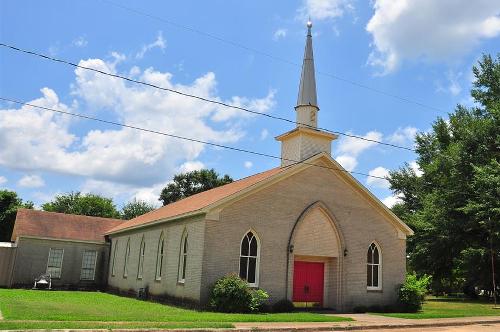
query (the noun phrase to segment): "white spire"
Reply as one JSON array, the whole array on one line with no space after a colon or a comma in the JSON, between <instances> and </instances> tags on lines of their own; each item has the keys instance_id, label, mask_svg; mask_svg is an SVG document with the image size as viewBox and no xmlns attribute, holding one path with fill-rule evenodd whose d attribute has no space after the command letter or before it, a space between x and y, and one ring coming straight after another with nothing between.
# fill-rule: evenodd
<instances>
[{"instance_id":1,"label":"white spire","mask_svg":"<svg viewBox=\"0 0 500 332\"><path fill-rule=\"evenodd\" d=\"M312 26L312 22L308 20L307 25L308 31L306 41L301 77L297 102L297 106L313 106L318 107L317 100L316 87L315 74L313 53L312 38L311 30Z\"/></svg>"}]
</instances>

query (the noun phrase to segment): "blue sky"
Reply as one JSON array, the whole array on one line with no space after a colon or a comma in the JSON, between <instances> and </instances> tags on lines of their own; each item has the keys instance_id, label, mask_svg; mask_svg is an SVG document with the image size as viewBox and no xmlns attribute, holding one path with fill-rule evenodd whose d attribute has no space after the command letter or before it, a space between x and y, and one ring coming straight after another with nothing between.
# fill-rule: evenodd
<instances>
[{"instance_id":1,"label":"blue sky","mask_svg":"<svg viewBox=\"0 0 500 332\"><path fill-rule=\"evenodd\" d=\"M152 83L243 106L293 120L301 67L286 62L301 63L308 16L313 22L313 38L317 76L320 126L410 147L415 132L428 130L437 116L444 116L459 103L470 104L471 67L482 54L499 52L500 6L499 1L433 0L409 1L310 0L296 1L120 1L127 9L110 0L72 1L5 1L0 4L0 40L6 43ZM118 206L135 197L155 202L162 187L178 172L206 166L239 178L277 166L276 160L223 150L45 112L0 101L0 187L17 191L22 198L40 205L59 193L78 190L103 194L114 198ZM167 132L279 156L280 148L274 137L292 128L292 124L203 103L0 48L0 96ZM415 161L414 153L342 137L333 143L333 157L350 170L384 176L387 171ZM385 182L355 176L389 206L394 200ZM431 106L424 107L360 87L356 83ZM203 33L245 46L257 52L209 37ZM260 54L266 53L282 61Z\"/></svg>"}]
</instances>

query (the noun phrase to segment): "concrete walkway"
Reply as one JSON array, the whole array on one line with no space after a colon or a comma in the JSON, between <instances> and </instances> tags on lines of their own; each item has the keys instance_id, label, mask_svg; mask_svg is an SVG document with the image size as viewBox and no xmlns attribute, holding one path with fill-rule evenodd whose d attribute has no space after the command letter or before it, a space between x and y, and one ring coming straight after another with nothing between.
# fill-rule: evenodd
<instances>
[{"instance_id":1,"label":"concrete walkway","mask_svg":"<svg viewBox=\"0 0 500 332\"><path fill-rule=\"evenodd\" d=\"M456 318L422 319L408 319L366 314L342 314L338 316L353 318L355 321L343 322L327 322L305 323L234 323L236 329L246 330L275 331L293 331L297 332L304 331L331 331L354 330L395 329L421 328L430 327L457 326L463 326L479 324L489 324L500 323L500 316L484 316L478 317Z\"/></svg>"}]
</instances>

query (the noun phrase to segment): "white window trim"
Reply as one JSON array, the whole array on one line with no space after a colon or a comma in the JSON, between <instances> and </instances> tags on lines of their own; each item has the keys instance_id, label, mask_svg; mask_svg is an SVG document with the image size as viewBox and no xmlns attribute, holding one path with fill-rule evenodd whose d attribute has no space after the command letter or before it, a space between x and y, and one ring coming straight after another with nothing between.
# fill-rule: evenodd
<instances>
[{"instance_id":1,"label":"white window trim","mask_svg":"<svg viewBox=\"0 0 500 332\"><path fill-rule=\"evenodd\" d=\"M142 279L143 277L144 268L145 252L145 247L146 245L145 240L143 235L142 237L139 249L139 259L138 264L137 279Z\"/></svg>"},{"instance_id":2,"label":"white window trim","mask_svg":"<svg viewBox=\"0 0 500 332\"><path fill-rule=\"evenodd\" d=\"M113 258L111 270L111 275L113 278L116 274L116 256L118 245L118 241L117 239L114 243L113 252Z\"/></svg>"},{"instance_id":3,"label":"white window trim","mask_svg":"<svg viewBox=\"0 0 500 332\"><path fill-rule=\"evenodd\" d=\"M62 250L61 263L60 272L60 276L58 277L52 277L52 275L50 275L51 279L61 279L62 277L62 272L64 256L64 249L58 248L51 248L53 247L49 248L49 254L47 260L46 269L46 273L48 273L49 263L50 258L50 254L52 250Z\"/></svg>"},{"instance_id":4,"label":"white window trim","mask_svg":"<svg viewBox=\"0 0 500 332\"><path fill-rule=\"evenodd\" d=\"M128 267L130 252L130 238L128 238L127 243L125 250L125 255L124 266L123 277L126 278L128 277Z\"/></svg>"},{"instance_id":5,"label":"white window trim","mask_svg":"<svg viewBox=\"0 0 500 332\"><path fill-rule=\"evenodd\" d=\"M185 263L188 255L189 249L189 242L187 245L186 252L184 252L184 245L188 238L188 232L184 231L182 236L181 239L179 255L179 259L178 278L178 283L184 284L185 282L187 263ZM183 277L184 274L184 279Z\"/></svg>"},{"instance_id":6,"label":"white window trim","mask_svg":"<svg viewBox=\"0 0 500 332\"><path fill-rule=\"evenodd\" d=\"M383 257L381 248L379 244L375 241L372 241L369 246L368 251L371 245L371 244L375 244L376 248L378 249L379 257L379 263L377 264L369 264L372 265L378 265L378 286L374 287L375 286L368 286L367 284L367 290L375 290L379 291L382 290L382 271L383 267L382 262L382 257ZM367 263L366 261L367 266L369 265L368 261Z\"/></svg>"},{"instance_id":7,"label":"white window trim","mask_svg":"<svg viewBox=\"0 0 500 332\"><path fill-rule=\"evenodd\" d=\"M92 281L96 280L95 279L96 266L98 257L98 252L95 250L84 250L82 254L82 264L80 276L80 280ZM91 252L95 253L95 258L92 277L91 279L83 279L82 277L83 265L84 263L83 256L85 252Z\"/></svg>"},{"instance_id":8,"label":"white window trim","mask_svg":"<svg viewBox=\"0 0 500 332\"><path fill-rule=\"evenodd\" d=\"M165 244L165 240L164 233L162 232L159 239L158 243L157 252L156 266L155 273L155 279L156 281L160 281L162 277L162 273L164 257ZM160 253L160 249L161 247L161 251Z\"/></svg>"},{"instance_id":9,"label":"white window trim","mask_svg":"<svg viewBox=\"0 0 500 332\"><path fill-rule=\"evenodd\" d=\"M261 244L259 236L258 236L256 231L252 229L248 229L244 234L240 240L240 245L238 255L239 259L238 268L238 276L241 266L241 257L255 257L253 256L242 256L241 253L241 248L243 240L249 232L252 232L257 241L257 248L256 265L255 278L255 282L253 283L248 283L249 287L252 287L257 288L259 284L260 259L260 254ZM248 275L248 270L247 272L247 277Z\"/></svg>"}]
</instances>

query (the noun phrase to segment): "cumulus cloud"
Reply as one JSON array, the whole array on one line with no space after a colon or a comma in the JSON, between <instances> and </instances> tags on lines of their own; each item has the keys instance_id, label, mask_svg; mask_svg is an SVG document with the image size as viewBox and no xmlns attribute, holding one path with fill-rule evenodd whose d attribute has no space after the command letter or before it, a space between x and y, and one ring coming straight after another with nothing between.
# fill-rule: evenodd
<instances>
[{"instance_id":1,"label":"cumulus cloud","mask_svg":"<svg viewBox=\"0 0 500 332\"><path fill-rule=\"evenodd\" d=\"M206 166L200 161L188 161L184 163L179 167L179 172L184 173L192 172L195 171L203 169Z\"/></svg>"},{"instance_id":2,"label":"cumulus cloud","mask_svg":"<svg viewBox=\"0 0 500 332\"><path fill-rule=\"evenodd\" d=\"M417 128L410 126L406 126L408 127L399 127L394 133L389 136L387 140L391 143L394 144L404 145L409 144L413 144L418 130Z\"/></svg>"},{"instance_id":3,"label":"cumulus cloud","mask_svg":"<svg viewBox=\"0 0 500 332\"><path fill-rule=\"evenodd\" d=\"M471 1L467 0L422 0L418 1L404 0L373 0L374 13L365 28L372 36L372 42L373 50L368 59L369 64L381 69L381 74L386 74L396 70L403 61L407 59L444 60L464 54L484 39L493 38L500 35L500 2L488 0Z\"/></svg>"},{"instance_id":4,"label":"cumulus cloud","mask_svg":"<svg viewBox=\"0 0 500 332\"><path fill-rule=\"evenodd\" d=\"M357 165L358 163L356 158L352 156L346 155L341 155L335 158L335 159L342 167L348 171L353 171Z\"/></svg>"},{"instance_id":5,"label":"cumulus cloud","mask_svg":"<svg viewBox=\"0 0 500 332\"><path fill-rule=\"evenodd\" d=\"M250 161L245 161L244 163L244 167L248 169L252 168L253 167L253 163Z\"/></svg>"},{"instance_id":6,"label":"cumulus cloud","mask_svg":"<svg viewBox=\"0 0 500 332\"><path fill-rule=\"evenodd\" d=\"M19 108L5 108L0 110L0 165L29 172L41 170L80 176L96 182L85 184L86 189L90 190L113 183L116 194L125 189L130 196L135 191L146 196L147 189L165 183L180 169L191 170L204 166L198 159L207 147L201 144L126 128L104 126L94 123L89 123L94 129L82 132L77 125L83 120L26 106ZM72 86L72 92L77 101L68 106L61 102L55 91L49 88L43 88L41 97L29 103L55 109L81 113L88 109L107 119L116 119L124 123L154 130L221 144L234 143L244 136L243 126L249 115L243 112L235 112L221 117L223 110L216 105L147 87L127 84L123 81L78 68L75 72L75 82ZM274 103L273 94L261 99L236 96L227 101L217 96L215 74L210 72L187 84L178 84L174 82L172 74L148 68L144 70L136 68L135 73L141 80L177 90L227 102L239 100L241 104L252 105L265 113ZM80 65L113 73L117 72L114 63L96 59L80 60Z\"/></svg>"},{"instance_id":7,"label":"cumulus cloud","mask_svg":"<svg viewBox=\"0 0 500 332\"><path fill-rule=\"evenodd\" d=\"M353 137L343 136L338 144L336 151L340 155L335 158L345 169L349 171L353 171L358 164L357 159L358 155L363 152L370 148L374 147L377 143L360 139ZM383 136L380 132L374 131L369 131L365 136L360 136L372 140L381 141ZM350 131L348 134L352 134Z\"/></svg>"},{"instance_id":8,"label":"cumulus cloud","mask_svg":"<svg viewBox=\"0 0 500 332\"><path fill-rule=\"evenodd\" d=\"M8 181L6 177L2 176L0 176L0 185L1 185L7 182Z\"/></svg>"},{"instance_id":9,"label":"cumulus cloud","mask_svg":"<svg viewBox=\"0 0 500 332\"><path fill-rule=\"evenodd\" d=\"M36 188L43 187L45 184L44 180L39 176L37 175L25 175L18 181L18 185L21 187L32 188Z\"/></svg>"},{"instance_id":10,"label":"cumulus cloud","mask_svg":"<svg viewBox=\"0 0 500 332\"><path fill-rule=\"evenodd\" d=\"M81 48L85 47L89 44L88 43L87 39L83 36L80 36L78 37L72 41L72 45L76 47Z\"/></svg>"},{"instance_id":11,"label":"cumulus cloud","mask_svg":"<svg viewBox=\"0 0 500 332\"><path fill-rule=\"evenodd\" d=\"M416 161L411 161L409 164L410 166L418 177L422 176L423 174L423 172L418 165Z\"/></svg>"},{"instance_id":12,"label":"cumulus cloud","mask_svg":"<svg viewBox=\"0 0 500 332\"><path fill-rule=\"evenodd\" d=\"M402 202L401 198L400 196L396 196L390 195L392 196L388 196L383 199L382 198L382 202L388 207L391 208L396 204Z\"/></svg>"},{"instance_id":13,"label":"cumulus cloud","mask_svg":"<svg viewBox=\"0 0 500 332\"><path fill-rule=\"evenodd\" d=\"M352 12L354 9L353 0L303 0L301 7L298 10L299 18L303 20L310 18L314 21L319 20L325 20L338 18L343 16L345 12Z\"/></svg>"},{"instance_id":14,"label":"cumulus cloud","mask_svg":"<svg viewBox=\"0 0 500 332\"><path fill-rule=\"evenodd\" d=\"M164 51L167 45L166 40L164 39L162 31L158 31L157 37L155 41L146 45L143 45L140 51L136 54L136 58L138 59L142 59L145 55L148 52L155 48L159 48L162 51Z\"/></svg>"},{"instance_id":15,"label":"cumulus cloud","mask_svg":"<svg viewBox=\"0 0 500 332\"><path fill-rule=\"evenodd\" d=\"M460 80L463 75L462 71L456 73L451 70L448 70L446 74L446 82L444 83L440 81L436 81L435 83L437 92L441 92L448 93L454 96L457 96L462 90L461 83L460 85Z\"/></svg>"},{"instance_id":16,"label":"cumulus cloud","mask_svg":"<svg viewBox=\"0 0 500 332\"><path fill-rule=\"evenodd\" d=\"M370 185L374 187L382 188L386 189L389 188L389 183L387 180L373 177L367 177L366 180L367 185ZM379 166L369 171L368 175L373 176L385 178L389 176L389 170L383 167Z\"/></svg>"},{"instance_id":17,"label":"cumulus cloud","mask_svg":"<svg viewBox=\"0 0 500 332\"><path fill-rule=\"evenodd\" d=\"M283 28L279 28L274 32L273 37L274 40L278 40L286 37L287 33L287 29Z\"/></svg>"}]
</instances>

